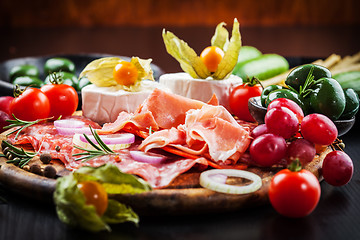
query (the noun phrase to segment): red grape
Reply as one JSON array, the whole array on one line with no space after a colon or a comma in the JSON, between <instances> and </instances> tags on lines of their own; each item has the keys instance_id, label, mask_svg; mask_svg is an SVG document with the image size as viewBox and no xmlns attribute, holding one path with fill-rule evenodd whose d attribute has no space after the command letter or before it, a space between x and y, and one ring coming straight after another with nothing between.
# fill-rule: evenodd
<instances>
[{"instance_id":1,"label":"red grape","mask_svg":"<svg viewBox=\"0 0 360 240\"><path fill-rule=\"evenodd\" d=\"M252 136L255 140L255 138L266 133L268 133L268 132L267 128L265 124L260 124L262 125L259 125L253 129L251 133L251 138Z\"/></svg>"},{"instance_id":2,"label":"red grape","mask_svg":"<svg viewBox=\"0 0 360 240\"><path fill-rule=\"evenodd\" d=\"M267 111L267 112L265 116L265 123L267 127L269 133L272 133L281 136L286 139L288 139L295 135L298 132L299 128L299 122L296 116L292 111L287 108L283 107L279 107L277 108L273 108Z\"/></svg>"},{"instance_id":3,"label":"red grape","mask_svg":"<svg viewBox=\"0 0 360 240\"><path fill-rule=\"evenodd\" d=\"M337 137L338 133L337 129L334 123L327 117L325 115L314 113L315 114L310 114L304 117L304 118L301 124L301 132L303 137L308 140L314 143L315 144L325 145L329 145L333 142L334 142Z\"/></svg>"},{"instance_id":4,"label":"red grape","mask_svg":"<svg viewBox=\"0 0 360 240\"><path fill-rule=\"evenodd\" d=\"M4 96L0 97L0 110L8 114L9 115L10 115L10 111L9 108L10 104L14 98L15 97L9 96Z\"/></svg>"},{"instance_id":5,"label":"red grape","mask_svg":"<svg viewBox=\"0 0 360 240\"><path fill-rule=\"evenodd\" d=\"M287 147L285 139L283 137L269 133L262 135L258 137L251 143L250 148L250 154L252 158L257 164L261 166L268 167L280 162L285 156Z\"/></svg>"},{"instance_id":6,"label":"red grape","mask_svg":"<svg viewBox=\"0 0 360 240\"><path fill-rule=\"evenodd\" d=\"M301 138L300 138L293 141L288 145L287 152L287 160L288 164L297 159L298 159L303 166L307 163L312 161L316 154L316 152L315 145L311 142L305 139Z\"/></svg>"},{"instance_id":7,"label":"red grape","mask_svg":"<svg viewBox=\"0 0 360 240\"><path fill-rule=\"evenodd\" d=\"M330 184L334 186L341 186L346 184L351 180L353 173L353 163L351 159L345 152L341 151L333 151L329 153L328 153L325 158L323 162L322 169L323 176L325 181Z\"/></svg>"},{"instance_id":8,"label":"red grape","mask_svg":"<svg viewBox=\"0 0 360 240\"><path fill-rule=\"evenodd\" d=\"M285 107L294 112L300 123L304 117L304 115L303 111L299 105L294 101L290 99L284 98L279 98L274 100L268 105L267 110L269 110L273 108L281 107Z\"/></svg>"},{"instance_id":9,"label":"red grape","mask_svg":"<svg viewBox=\"0 0 360 240\"><path fill-rule=\"evenodd\" d=\"M10 123L5 120L9 120L10 119L9 115L5 112L0 110L0 133L4 131L3 127L4 129L4 127L9 125Z\"/></svg>"}]
</instances>

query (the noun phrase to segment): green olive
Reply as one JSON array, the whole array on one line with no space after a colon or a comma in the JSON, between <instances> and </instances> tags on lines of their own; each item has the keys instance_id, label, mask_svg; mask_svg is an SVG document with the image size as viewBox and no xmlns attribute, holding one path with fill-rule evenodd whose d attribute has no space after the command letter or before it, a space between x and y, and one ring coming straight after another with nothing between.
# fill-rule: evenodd
<instances>
[{"instance_id":1,"label":"green olive","mask_svg":"<svg viewBox=\"0 0 360 240\"><path fill-rule=\"evenodd\" d=\"M288 75L285 81L286 85L287 85L293 88L297 91L299 91L300 87L300 86L304 86L304 84L307 78L311 68L313 68L313 72L314 80L317 80L324 77L331 77L331 72L326 68L322 66L314 64L306 64L298 67L292 70Z\"/></svg>"},{"instance_id":2,"label":"green olive","mask_svg":"<svg viewBox=\"0 0 360 240\"><path fill-rule=\"evenodd\" d=\"M36 77L30 76L22 76L14 79L13 84L15 85L24 86L28 86L40 88L44 83L43 81Z\"/></svg>"},{"instance_id":3,"label":"green olive","mask_svg":"<svg viewBox=\"0 0 360 240\"><path fill-rule=\"evenodd\" d=\"M87 77L85 76L79 79L78 87L78 91L81 91L82 88L90 84L91 84L91 83Z\"/></svg>"},{"instance_id":4,"label":"green olive","mask_svg":"<svg viewBox=\"0 0 360 240\"><path fill-rule=\"evenodd\" d=\"M13 67L10 71L9 76L11 81L13 81L15 78L23 76L36 77L38 78L39 76L39 70L36 66L28 64L23 64L25 65L18 65Z\"/></svg>"},{"instance_id":5,"label":"green olive","mask_svg":"<svg viewBox=\"0 0 360 240\"><path fill-rule=\"evenodd\" d=\"M71 86L77 90L78 88L78 79L74 74L66 72L59 72L55 74L57 74L60 75L63 80L63 84L67 84L67 85ZM50 79L54 76L50 75L48 75L45 80L45 84L49 84L51 83Z\"/></svg>"},{"instance_id":6,"label":"green olive","mask_svg":"<svg viewBox=\"0 0 360 240\"><path fill-rule=\"evenodd\" d=\"M350 119L355 116L359 109L359 98L357 94L354 90L350 88L345 90L344 91L346 102L346 103L344 111L340 117L342 119Z\"/></svg>"},{"instance_id":7,"label":"green olive","mask_svg":"<svg viewBox=\"0 0 360 240\"><path fill-rule=\"evenodd\" d=\"M50 58L45 62L44 69L45 74L50 74L50 73L62 71L63 72L75 73L75 64L70 60L66 58Z\"/></svg>"},{"instance_id":8,"label":"green olive","mask_svg":"<svg viewBox=\"0 0 360 240\"><path fill-rule=\"evenodd\" d=\"M339 118L343 112L345 108L346 101L344 92L340 84L334 79L325 77L318 80L320 82L311 88L315 90L310 96L310 104L312 111L318 113L323 114L330 118L331 120L335 120Z\"/></svg>"}]
</instances>

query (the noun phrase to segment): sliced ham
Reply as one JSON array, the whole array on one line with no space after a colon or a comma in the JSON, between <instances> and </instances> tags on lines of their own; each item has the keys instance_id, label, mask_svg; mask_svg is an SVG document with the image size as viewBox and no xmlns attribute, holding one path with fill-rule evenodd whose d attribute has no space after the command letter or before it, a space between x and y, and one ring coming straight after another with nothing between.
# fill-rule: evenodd
<instances>
[{"instance_id":1,"label":"sliced ham","mask_svg":"<svg viewBox=\"0 0 360 240\"><path fill-rule=\"evenodd\" d=\"M179 125L177 129L163 130L157 132L147 137L139 147L141 150L148 151L153 148L162 147L169 145L192 154L207 155L203 150L208 149L208 154L214 162L225 164L236 163L241 156L246 150L250 144L249 129L240 126L225 108L221 106L204 105L201 109L191 110L187 112L185 122L183 125ZM186 144L181 144L184 137L186 140Z\"/></svg>"}]
</instances>

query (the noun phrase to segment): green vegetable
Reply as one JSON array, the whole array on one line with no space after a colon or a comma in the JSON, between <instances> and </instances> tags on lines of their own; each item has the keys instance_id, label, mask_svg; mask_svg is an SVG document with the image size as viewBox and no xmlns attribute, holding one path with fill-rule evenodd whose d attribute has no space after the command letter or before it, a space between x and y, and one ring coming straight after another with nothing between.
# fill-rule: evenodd
<instances>
[{"instance_id":1,"label":"green vegetable","mask_svg":"<svg viewBox=\"0 0 360 240\"><path fill-rule=\"evenodd\" d=\"M352 88L359 96L360 92L360 71L349 71L351 72L346 72L337 74L332 77L337 80L339 82L343 89Z\"/></svg>"},{"instance_id":2,"label":"green vegetable","mask_svg":"<svg viewBox=\"0 0 360 240\"><path fill-rule=\"evenodd\" d=\"M239 53L237 65L241 64L245 62L256 58L261 56L262 54L257 48L250 46L242 46Z\"/></svg>"},{"instance_id":3,"label":"green vegetable","mask_svg":"<svg viewBox=\"0 0 360 240\"><path fill-rule=\"evenodd\" d=\"M71 86L77 90L78 92L79 90L78 83L78 79L74 74L67 72L58 72L55 74L60 76L58 77L61 77L63 81L63 85L64 84ZM45 79L44 83L46 84L50 84L51 83L51 79L55 76L53 74L49 74Z\"/></svg>"},{"instance_id":4,"label":"green vegetable","mask_svg":"<svg viewBox=\"0 0 360 240\"><path fill-rule=\"evenodd\" d=\"M318 83L311 88L315 90L313 92L310 96L310 104L312 111L323 114L330 118L331 120L335 120L339 118L344 111L346 102L344 92L341 86L335 79L326 77L318 80Z\"/></svg>"},{"instance_id":5,"label":"green vegetable","mask_svg":"<svg viewBox=\"0 0 360 240\"><path fill-rule=\"evenodd\" d=\"M314 77L315 81L321 78L326 77L331 77L331 72L326 68L322 66L313 64L305 64L294 69L289 73L285 81L285 84L291 87L297 91L299 91L300 87L304 85L309 73L311 68L313 68L313 70L312 74Z\"/></svg>"},{"instance_id":6,"label":"green vegetable","mask_svg":"<svg viewBox=\"0 0 360 240\"><path fill-rule=\"evenodd\" d=\"M90 84L91 84L91 83L87 77L85 75L83 78L82 76L79 80L78 87L79 90L77 91L81 91L82 88Z\"/></svg>"},{"instance_id":7,"label":"green vegetable","mask_svg":"<svg viewBox=\"0 0 360 240\"><path fill-rule=\"evenodd\" d=\"M265 102L266 106L267 107L271 101L272 101L279 98L287 98L294 101L301 107L305 114L306 112L307 114L309 106L304 103L306 103L302 97L296 92L289 89L279 89L271 92L269 94Z\"/></svg>"},{"instance_id":8,"label":"green vegetable","mask_svg":"<svg viewBox=\"0 0 360 240\"><path fill-rule=\"evenodd\" d=\"M264 80L280 74L288 70L289 69L289 65L286 59L280 55L274 54L264 54L264 55L248 61L239 64L234 67L233 74L238 76L245 80L248 78L256 77L260 80Z\"/></svg>"},{"instance_id":9,"label":"green vegetable","mask_svg":"<svg viewBox=\"0 0 360 240\"><path fill-rule=\"evenodd\" d=\"M110 226L107 224L121 223L129 221L138 224L139 218L137 214L132 209L117 201L109 198L108 208L101 218L96 212L94 206L90 205L86 205L83 193L78 189L77 184L83 181L96 181L102 184L108 194L133 194L151 190L151 188L145 181L130 174L122 173L114 164L106 164L96 168L92 167L83 167L69 175L57 179L56 188L54 194L54 201L56 205L56 209L59 219L63 222L73 227L80 227L87 230L95 232L103 230L107 230L110 231Z\"/></svg>"},{"instance_id":10,"label":"green vegetable","mask_svg":"<svg viewBox=\"0 0 360 240\"><path fill-rule=\"evenodd\" d=\"M66 58L51 58L47 60L44 65L44 73L46 74L50 74L50 73L62 71L63 72L75 73L75 64L70 60Z\"/></svg>"},{"instance_id":11,"label":"green vegetable","mask_svg":"<svg viewBox=\"0 0 360 240\"><path fill-rule=\"evenodd\" d=\"M345 90L344 91L346 102L346 103L344 111L340 117L342 119L350 119L355 116L359 109L359 99L358 94L354 91L355 90L350 88Z\"/></svg>"},{"instance_id":12,"label":"green vegetable","mask_svg":"<svg viewBox=\"0 0 360 240\"><path fill-rule=\"evenodd\" d=\"M27 86L35 87L40 88L43 84L44 86L44 82L37 77L29 76L22 76L14 79L13 83L14 85Z\"/></svg>"},{"instance_id":13,"label":"green vegetable","mask_svg":"<svg viewBox=\"0 0 360 240\"><path fill-rule=\"evenodd\" d=\"M266 101L267 98L270 93L270 92L280 89L281 89L285 88L280 85L270 85L264 88L260 97L261 103L262 106L265 107L267 106Z\"/></svg>"},{"instance_id":14,"label":"green vegetable","mask_svg":"<svg viewBox=\"0 0 360 240\"><path fill-rule=\"evenodd\" d=\"M11 81L13 81L15 78L23 76L36 77L38 78L39 76L39 70L36 66L27 64L22 65L14 66L10 71L9 76Z\"/></svg>"}]
</instances>

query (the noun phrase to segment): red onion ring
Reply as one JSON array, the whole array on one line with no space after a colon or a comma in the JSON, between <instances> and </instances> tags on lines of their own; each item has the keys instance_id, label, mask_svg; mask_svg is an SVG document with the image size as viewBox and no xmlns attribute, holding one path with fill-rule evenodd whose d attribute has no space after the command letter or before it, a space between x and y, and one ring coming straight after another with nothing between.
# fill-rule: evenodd
<instances>
[{"instance_id":1,"label":"red onion ring","mask_svg":"<svg viewBox=\"0 0 360 240\"><path fill-rule=\"evenodd\" d=\"M151 154L140 151L131 151L129 152L132 158L137 161L146 163L155 164L159 164L167 158L161 155L155 154Z\"/></svg>"},{"instance_id":2,"label":"red onion ring","mask_svg":"<svg viewBox=\"0 0 360 240\"><path fill-rule=\"evenodd\" d=\"M124 133L122 134L115 134L103 135L99 135L100 139L106 144L112 145L117 144L130 144L134 142L135 140L135 135L130 133ZM87 136L92 142L96 143L95 137L91 135L87 135ZM87 143L88 142L84 136L82 134L80 137L80 140Z\"/></svg>"},{"instance_id":3,"label":"red onion ring","mask_svg":"<svg viewBox=\"0 0 360 240\"><path fill-rule=\"evenodd\" d=\"M69 136L71 136L77 133L80 134L90 134L91 136L91 131L89 127L73 128L57 127L56 128L59 134Z\"/></svg>"},{"instance_id":4,"label":"red onion ring","mask_svg":"<svg viewBox=\"0 0 360 240\"><path fill-rule=\"evenodd\" d=\"M56 120L54 121L54 125L57 129L59 127L62 128L81 128L85 126L85 123L81 121L73 119L59 119L61 120Z\"/></svg>"}]
</instances>

